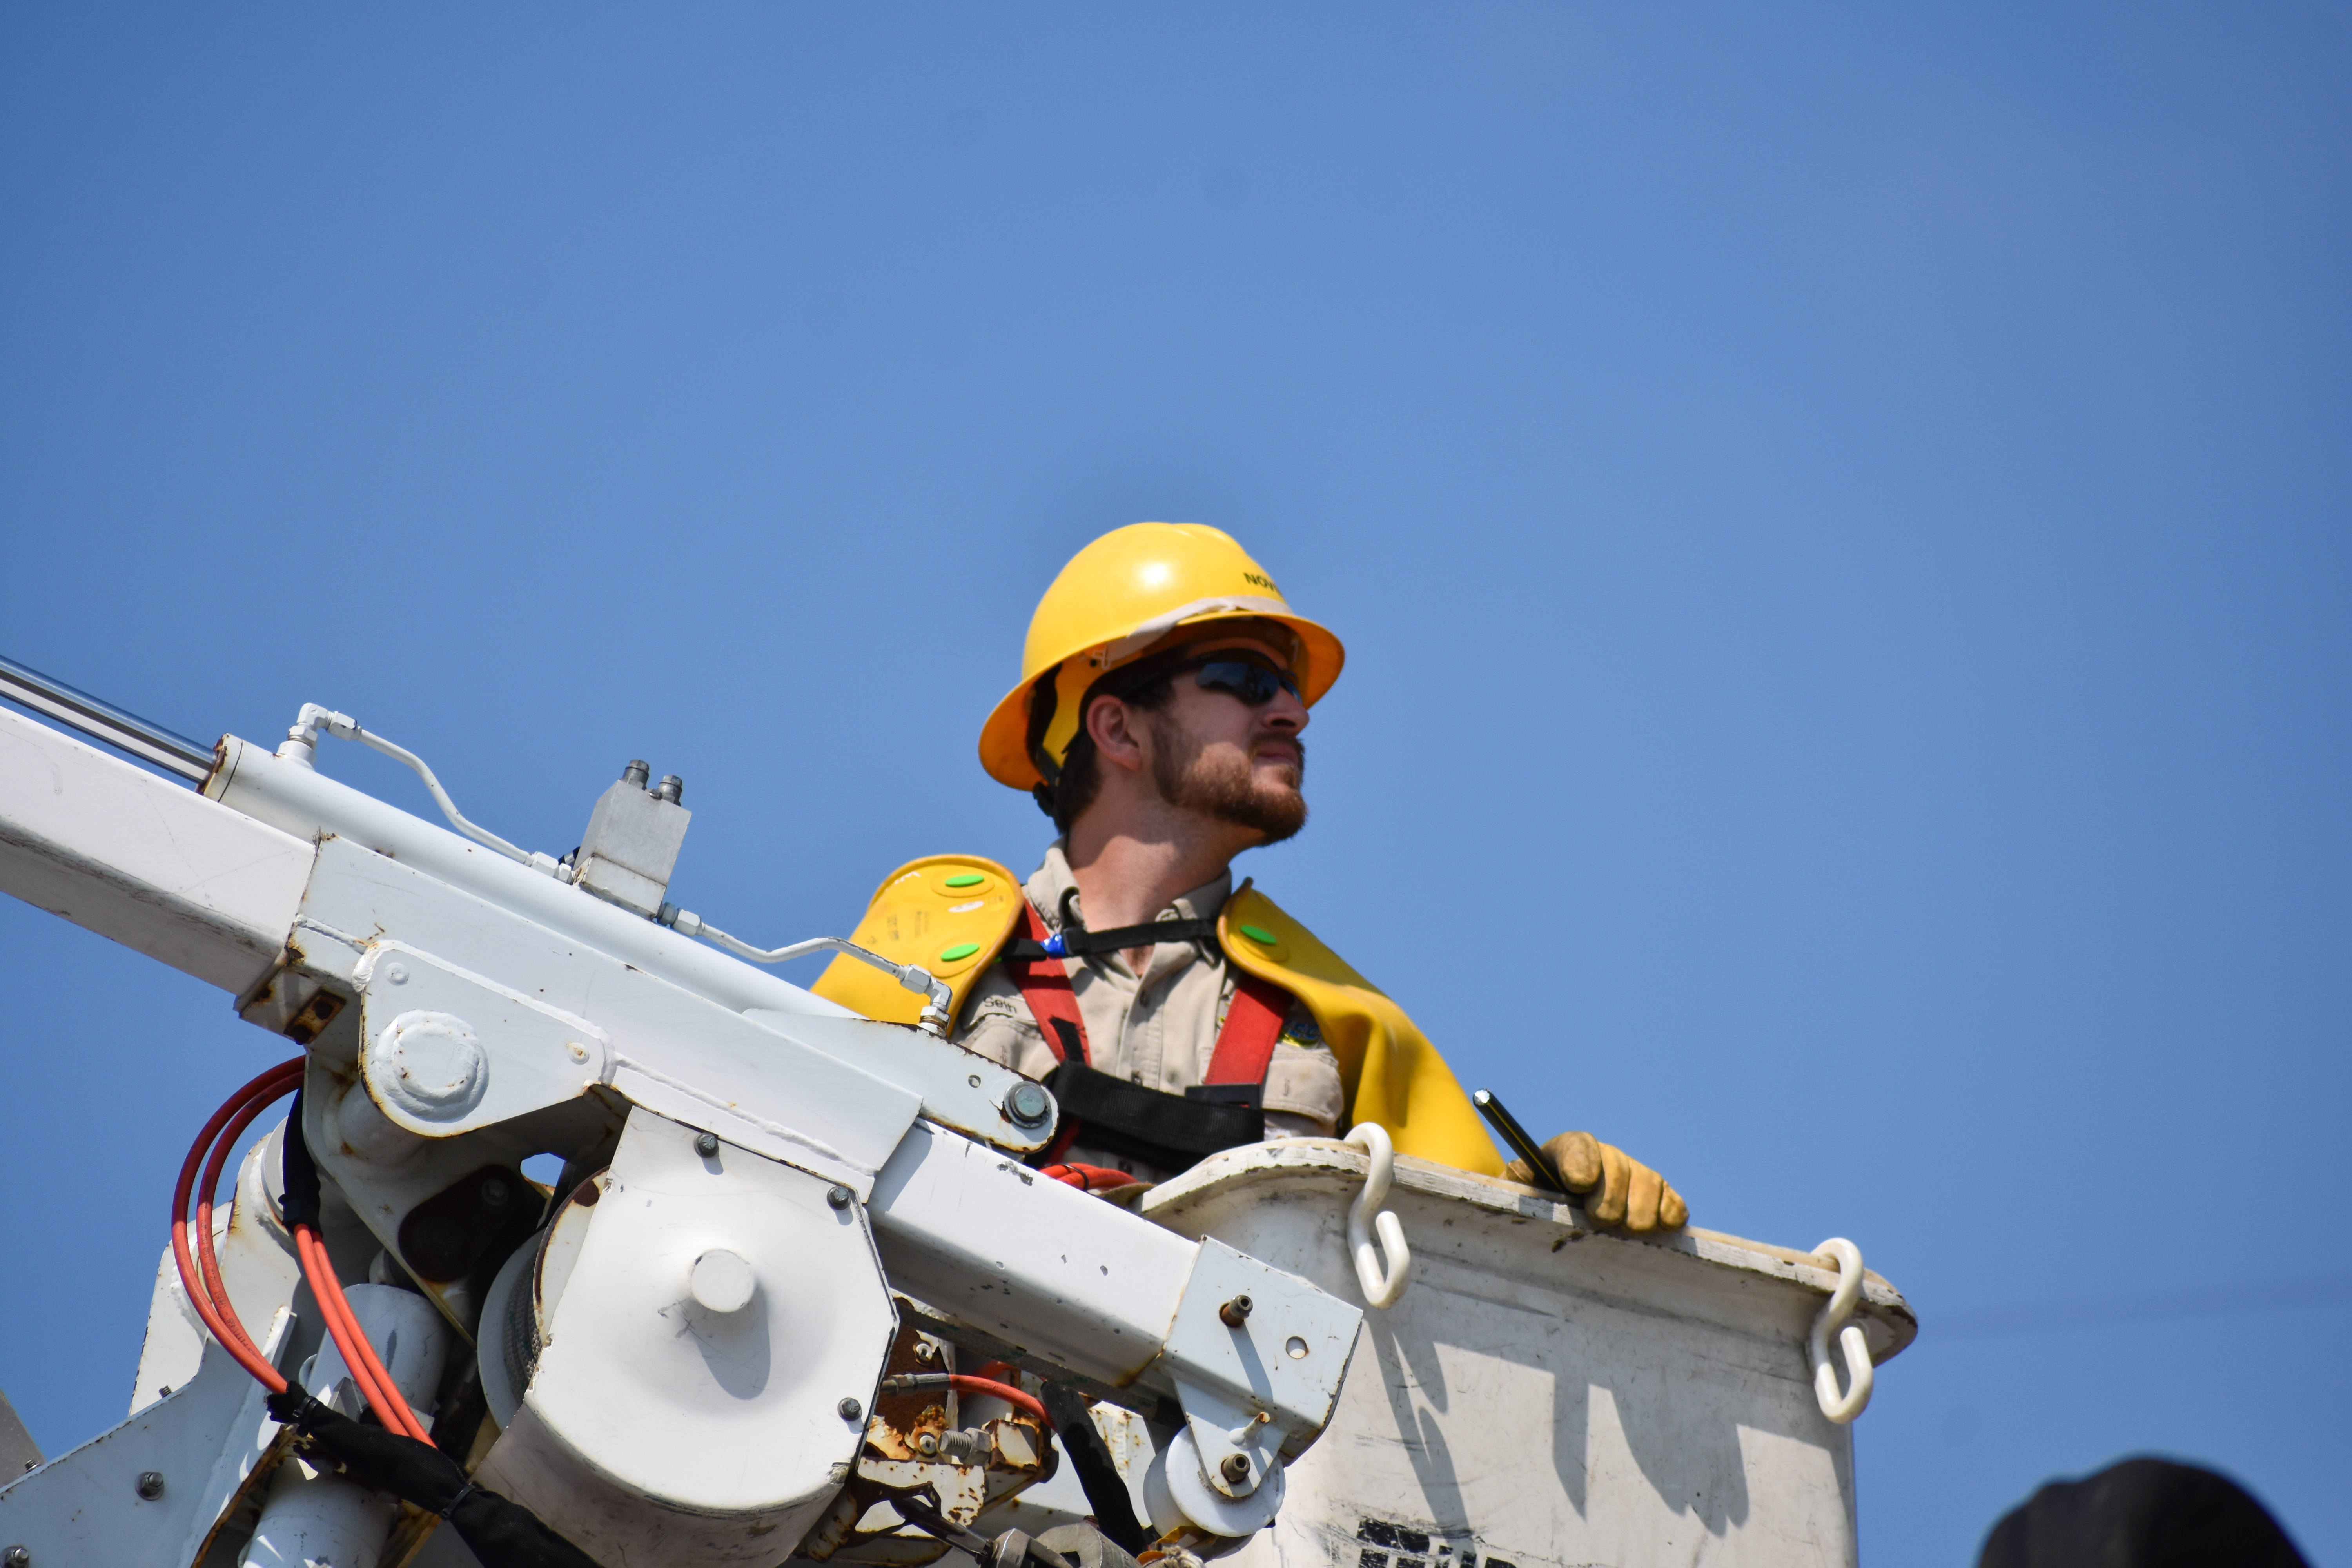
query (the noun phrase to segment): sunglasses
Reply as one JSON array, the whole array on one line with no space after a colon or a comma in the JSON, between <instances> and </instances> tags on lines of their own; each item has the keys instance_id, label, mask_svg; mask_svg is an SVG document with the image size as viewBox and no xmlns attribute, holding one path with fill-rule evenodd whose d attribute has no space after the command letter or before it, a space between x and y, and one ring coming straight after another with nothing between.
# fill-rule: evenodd
<instances>
[{"instance_id":1,"label":"sunglasses","mask_svg":"<svg viewBox=\"0 0 2352 1568\"><path fill-rule=\"evenodd\" d=\"M1226 691L1252 709L1261 707L1273 700L1278 691L1286 691L1304 701L1300 689L1293 677L1270 666L1225 653L1181 668L1193 668L1195 683L1203 689Z\"/></svg>"}]
</instances>

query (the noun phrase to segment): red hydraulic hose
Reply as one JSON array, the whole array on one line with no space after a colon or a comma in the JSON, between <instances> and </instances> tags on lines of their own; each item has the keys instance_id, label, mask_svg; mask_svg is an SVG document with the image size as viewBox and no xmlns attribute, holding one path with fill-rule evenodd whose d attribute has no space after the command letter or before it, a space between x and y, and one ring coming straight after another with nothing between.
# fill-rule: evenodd
<instances>
[{"instance_id":1,"label":"red hydraulic hose","mask_svg":"<svg viewBox=\"0 0 2352 1568\"><path fill-rule=\"evenodd\" d=\"M950 1385L960 1394L988 1395L1003 1399L1050 1426L1050 1423L1041 1401L1024 1391L1007 1384L969 1374L950 1373L948 1377Z\"/></svg>"},{"instance_id":2,"label":"red hydraulic hose","mask_svg":"<svg viewBox=\"0 0 2352 1568\"><path fill-rule=\"evenodd\" d=\"M303 1223L294 1227L298 1249L301 1253L304 1269L331 1335L359 1386L381 1421L389 1429L430 1443L430 1436L416 1420L358 1323L332 1268L322 1239L314 1228Z\"/></svg>"},{"instance_id":3,"label":"red hydraulic hose","mask_svg":"<svg viewBox=\"0 0 2352 1568\"><path fill-rule=\"evenodd\" d=\"M243 1344L258 1356L261 1352L236 1313L221 1271L214 1242L214 1195L226 1161L247 1127L286 1089L275 1084L270 1089L253 1095L221 1131L196 1188L197 1205L194 1226L198 1259L206 1292ZM283 1075L299 1064L282 1064L277 1072ZM299 1082L299 1070L289 1074L290 1081Z\"/></svg>"},{"instance_id":4,"label":"red hydraulic hose","mask_svg":"<svg viewBox=\"0 0 2352 1568\"><path fill-rule=\"evenodd\" d=\"M173 1202L172 1239L175 1263L186 1295L215 1339L272 1394L285 1390L288 1382L261 1352L242 1323L226 1289L212 1238L214 1192L237 1138L264 1109L300 1085L306 1062L299 1058L268 1069L236 1091L208 1121L184 1163ZM293 1226L297 1253L327 1327L362 1391L388 1429L429 1442L352 1314L318 1232L307 1223ZM190 1255L187 1212L191 1194L197 1194L198 1260Z\"/></svg>"},{"instance_id":5,"label":"red hydraulic hose","mask_svg":"<svg viewBox=\"0 0 2352 1568\"><path fill-rule=\"evenodd\" d=\"M1049 1164L1041 1168L1039 1173L1085 1191L1092 1192L1136 1184L1138 1179L1129 1173L1096 1165L1071 1163Z\"/></svg>"},{"instance_id":6,"label":"red hydraulic hose","mask_svg":"<svg viewBox=\"0 0 2352 1568\"><path fill-rule=\"evenodd\" d=\"M929 1389L950 1388L961 1394L991 1396L1007 1401L1021 1411L1051 1426L1041 1401L1019 1388L994 1379L962 1373L927 1373L898 1374L883 1379L879 1390L887 1394L918 1392Z\"/></svg>"},{"instance_id":7,"label":"red hydraulic hose","mask_svg":"<svg viewBox=\"0 0 2352 1568\"><path fill-rule=\"evenodd\" d=\"M299 1058L265 1071L238 1090L212 1116L188 1153L176 1185L171 1218L171 1238L175 1261L185 1293L208 1330L240 1364L274 1394L287 1387L286 1379L260 1354L230 1308L224 1313L226 1291L217 1299L192 1259L187 1235L187 1205L208 1151L226 1125L252 1101L268 1104L299 1083L302 1062Z\"/></svg>"}]
</instances>

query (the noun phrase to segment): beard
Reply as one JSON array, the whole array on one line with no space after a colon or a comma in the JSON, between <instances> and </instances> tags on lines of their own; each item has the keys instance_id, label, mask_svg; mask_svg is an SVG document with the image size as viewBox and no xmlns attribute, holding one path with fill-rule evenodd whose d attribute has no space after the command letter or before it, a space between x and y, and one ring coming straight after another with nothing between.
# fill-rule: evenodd
<instances>
[{"instance_id":1,"label":"beard","mask_svg":"<svg viewBox=\"0 0 2352 1568\"><path fill-rule=\"evenodd\" d=\"M1260 782L1248 758L1228 750L1211 753L1193 737L1171 724L1156 723L1151 773L1160 795L1172 806L1202 813L1216 820L1257 831L1265 845L1285 841L1298 833L1307 821L1308 808L1300 789L1304 764L1304 743L1293 739L1300 755L1297 766L1281 769L1282 782Z\"/></svg>"}]
</instances>

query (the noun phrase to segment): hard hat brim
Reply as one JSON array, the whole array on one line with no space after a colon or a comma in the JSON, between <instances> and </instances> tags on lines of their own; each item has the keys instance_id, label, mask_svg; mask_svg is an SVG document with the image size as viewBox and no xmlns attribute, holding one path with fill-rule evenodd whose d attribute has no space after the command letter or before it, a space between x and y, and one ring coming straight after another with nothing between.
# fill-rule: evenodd
<instances>
[{"instance_id":1,"label":"hard hat brim","mask_svg":"<svg viewBox=\"0 0 2352 1568\"><path fill-rule=\"evenodd\" d=\"M979 743L980 761L991 777L1011 787L1028 791L1045 782L1027 752L1028 697L1036 678L1034 674L1013 688L997 704L983 726ZM1320 625L1297 615L1255 608L1209 612L1180 621L1175 629L1180 630L1225 620L1274 622L1289 629L1300 638L1304 665L1301 698L1309 708L1318 703L1336 681L1345 660L1344 647L1335 635ZM1052 668L1089 651L1079 647L1072 650Z\"/></svg>"}]
</instances>

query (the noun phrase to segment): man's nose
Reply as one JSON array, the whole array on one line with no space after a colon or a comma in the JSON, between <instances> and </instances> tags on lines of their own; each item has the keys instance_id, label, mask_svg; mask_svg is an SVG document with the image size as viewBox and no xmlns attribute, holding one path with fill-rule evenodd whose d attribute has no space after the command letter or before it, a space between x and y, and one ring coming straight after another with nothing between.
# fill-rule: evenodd
<instances>
[{"instance_id":1,"label":"man's nose","mask_svg":"<svg viewBox=\"0 0 2352 1568\"><path fill-rule=\"evenodd\" d=\"M1293 733L1302 731L1310 721L1309 711L1300 698L1286 688L1279 690L1263 711L1263 721L1271 727Z\"/></svg>"}]
</instances>

